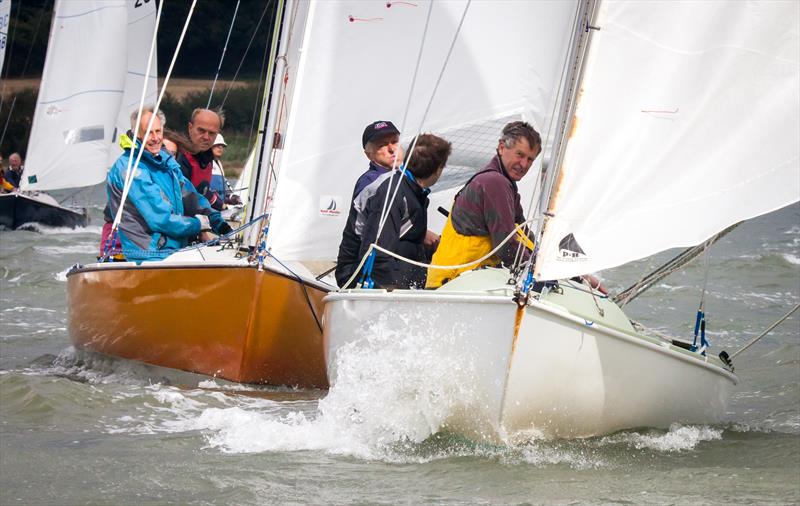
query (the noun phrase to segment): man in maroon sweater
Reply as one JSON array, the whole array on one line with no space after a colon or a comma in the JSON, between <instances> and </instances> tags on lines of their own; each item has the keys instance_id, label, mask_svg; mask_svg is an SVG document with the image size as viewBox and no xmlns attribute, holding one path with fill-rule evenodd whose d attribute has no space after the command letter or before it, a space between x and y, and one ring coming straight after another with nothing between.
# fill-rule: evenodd
<instances>
[{"instance_id":1,"label":"man in maroon sweater","mask_svg":"<svg viewBox=\"0 0 800 506\"><path fill-rule=\"evenodd\" d=\"M496 248L518 225L526 221L521 204L517 184L527 173L541 151L541 139L539 133L526 122L516 121L505 125L494 157L483 169L473 176L457 194L439 246L431 263L438 265L461 265L477 260ZM510 240L493 256L479 265L513 265L521 241L532 247L532 243L518 236ZM429 269L426 285L429 289L438 287L465 271L473 269L475 265L465 268L444 270L440 269ZM585 280L605 294L605 289L594 276L584 276ZM525 259L530 253L530 247L522 247L522 254Z\"/></svg>"},{"instance_id":2,"label":"man in maroon sweater","mask_svg":"<svg viewBox=\"0 0 800 506\"><path fill-rule=\"evenodd\" d=\"M224 199L210 188L213 160L212 146L222 127L223 121L219 114L211 110L198 108L193 111L188 127L189 140L191 145L187 148L180 148L177 159L180 164L184 176L191 181L198 193L205 196L213 208L217 210L224 209Z\"/></svg>"}]
</instances>

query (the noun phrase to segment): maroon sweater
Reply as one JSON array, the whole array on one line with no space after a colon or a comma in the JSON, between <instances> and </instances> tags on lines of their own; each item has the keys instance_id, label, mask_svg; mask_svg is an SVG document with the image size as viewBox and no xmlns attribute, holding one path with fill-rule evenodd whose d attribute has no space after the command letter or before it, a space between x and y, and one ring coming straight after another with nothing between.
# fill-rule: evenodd
<instances>
[{"instance_id":1,"label":"maroon sweater","mask_svg":"<svg viewBox=\"0 0 800 506\"><path fill-rule=\"evenodd\" d=\"M525 220L516 183L507 174L497 154L484 168L469 180L456 196L451 215L451 221L454 228L459 234L467 236L490 236L493 249L519 224ZM510 265L514 260L519 241L512 239L506 243L504 247L497 254L505 264Z\"/></svg>"}]
</instances>

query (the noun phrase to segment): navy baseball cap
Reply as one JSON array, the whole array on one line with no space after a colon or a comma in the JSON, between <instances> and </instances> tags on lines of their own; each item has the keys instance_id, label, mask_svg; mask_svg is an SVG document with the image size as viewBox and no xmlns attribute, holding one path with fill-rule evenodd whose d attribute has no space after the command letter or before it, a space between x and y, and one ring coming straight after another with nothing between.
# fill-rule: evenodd
<instances>
[{"instance_id":1,"label":"navy baseball cap","mask_svg":"<svg viewBox=\"0 0 800 506\"><path fill-rule=\"evenodd\" d=\"M389 121L376 121L368 125L365 129L362 136L362 147L365 148L367 143L379 137L392 134L400 134L399 130L395 127L393 123Z\"/></svg>"}]
</instances>

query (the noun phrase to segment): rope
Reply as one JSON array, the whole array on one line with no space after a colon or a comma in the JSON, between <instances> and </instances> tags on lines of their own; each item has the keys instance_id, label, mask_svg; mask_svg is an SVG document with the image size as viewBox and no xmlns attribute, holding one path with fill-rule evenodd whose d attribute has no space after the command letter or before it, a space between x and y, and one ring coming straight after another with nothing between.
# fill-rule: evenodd
<instances>
[{"instance_id":1,"label":"rope","mask_svg":"<svg viewBox=\"0 0 800 506\"><path fill-rule=\"evenodd\" d=\"M491 251L482 257L467 263L448 266L422 263L407 258L379 246L375 243L371 244L352 275L339 291L346 289L355 279L361 271L363 266L373 250L382 252L401 261L423 268L442 269L460 269L470 267L478 264L490 258L506 244L527 222L519 224Z\"/></svg>"},{"instance_id":2,"label":"rope","mask_svg":"<svg viewBox=\"0 0 800 506\"><path fill-rule=\"evenodd\" d=\"M240 0L237 0L231 23L227 34L225 43L222 52L218 66L212 85L209 96L207 104L206 109L210 108L211 102L215 88L219 75L228 45L240 3Z\"/></svg>"},{"instance_id":3,"label":"rope","mask_svg":"<svg viewBox=\"0 0 800 506\"><path fill-rule=\"evenodd\" d=\"M744 346L732 354L730 357L731 360L754 344L756 342L762 338L800 308L800 304L796 304L794 308L774 323L768 328L758 336L754 338L750 341Z\"/></svg>"},{"instance_id":4,"label":"rope","mask_svg":"<svg viewBox=\"0 0 800 506\"><path fill-rule=\"evenodd\" d=\"M688 248L649 274L643 277L634 284L613 297L613 301L621 307L627 304L633 300L656 283L681 268L703 252L706 247L709 247L741 224L743 222L739 222L729 227L715 235L703 243L694 247Z\"/></svg>"}]
</instances>

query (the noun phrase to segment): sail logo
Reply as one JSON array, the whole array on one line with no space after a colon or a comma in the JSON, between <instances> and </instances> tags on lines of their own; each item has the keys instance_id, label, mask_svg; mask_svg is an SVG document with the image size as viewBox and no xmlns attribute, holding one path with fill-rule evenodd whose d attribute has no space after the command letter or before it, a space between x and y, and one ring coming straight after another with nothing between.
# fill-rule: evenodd
<instances>
[{"instance_id":1,"label":"sail logo","mask_svg":"<svg viewBox=\"0 0 800 506\"><path fill-rule=\"evenodd\" d=\"M559 243L559 255L556 260L567 262L576 262L585 261L588 259L585 253L571 232L561 240Z\"/></svg>"},{"instance_id":2,"label":"sail logo","mask_svg":"<svg viewBox=\"0 0 800 506\"><path fill-rule=\"evenodd\" d=\"M342 213L341 208L341 197L339 196L324 195L320 197L319 204L319 213L323 216L330 216L334 217L338 216Z\"/></svg>"}]
</instances>

